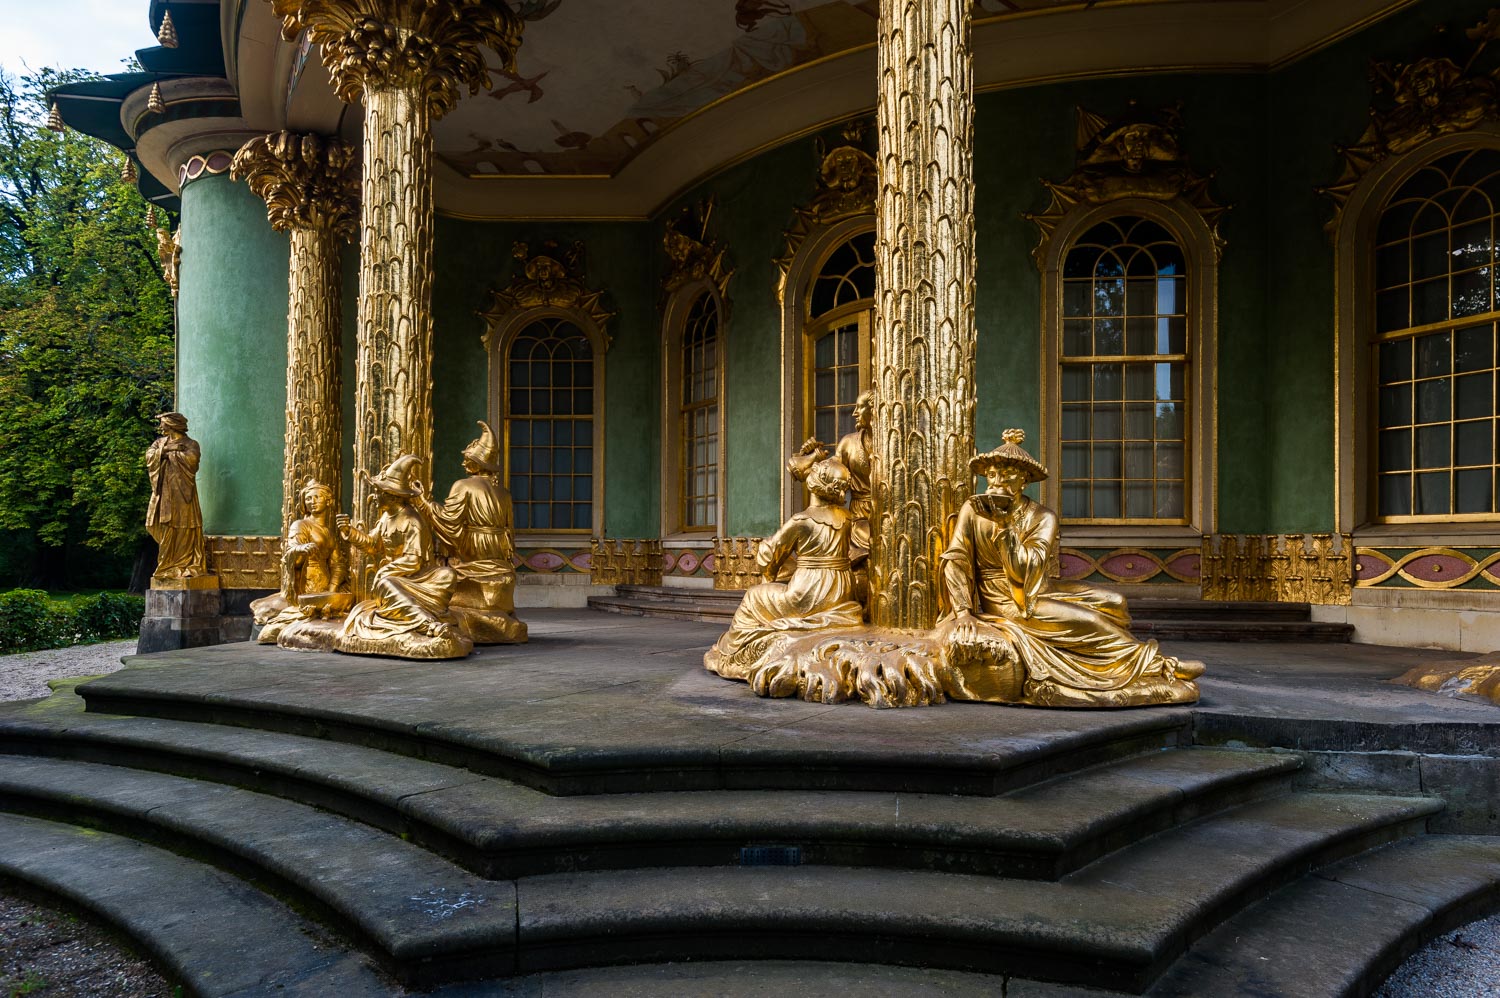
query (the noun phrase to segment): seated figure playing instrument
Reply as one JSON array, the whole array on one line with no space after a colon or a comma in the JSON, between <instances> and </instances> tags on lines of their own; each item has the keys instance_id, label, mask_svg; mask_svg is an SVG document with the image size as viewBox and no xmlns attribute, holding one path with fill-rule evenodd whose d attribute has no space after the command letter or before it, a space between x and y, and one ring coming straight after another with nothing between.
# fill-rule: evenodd
<instances>
[{"instance_id":1,"label":"seated figure playing instrument","mask_svg":"<svg viewBox=\"0 0 1500 998\"><path fill-rule=\"evenodd\" d=\"M454 483L445 504L439 506L418 490L413 503L429 523L440 550L458 578L450 611L476 644L524 643L527 639L527 625L515 617L514 592L516 580L513 540L513 503L509 492L498 483L499 455L494 434L487 423L479 421L481 435L464 449L462 457L466 477Z\"/></svg>"},{"instance_id":2,"label":"seated figure playing instrument","mask_svg":"<svg viewBox=\"0 0 1500 998\"><path fill-rule=\"evenodd\" d=\"M1046 479L1046 469L1022 447L1024 432L1006 429L1002 446L973 458L970 468L988 479L988 491L971 497L959 512L950 544L942 556L942 576L952 611L938 626L948 666L962 674L966 685L979 699L1047 706L1118 706L1193 702L1199 698L1195 680L1203 671L1203 664L1162 655L1155 640L1139 641L1128 631L1130 620L1124 599L1112 592L1049 577L1059 544L1057 514L1022 493L1028 484Z\"/></svg>"},{"instance_id":3,"label":"seated figure playing instrument","mask_svg":"<svg viewBox=\"0 0 1500 998\"><path fill-rule=\"evenodd\" d=\"M368 534L352 524L347 514L339 514L335 520L340 537L359 549L376 564L370 597L355 605L332 641L334 650L349 653L425 659L462 658L471 652L474 644L460 628L449 610L458 576L453 569L437 563L431 529L411 503L420 490L412 479L417 457L402 454L377 476L367 477L379 505L380 518Z\"/></svg>"},{"instance_id":4,"label":"seated figure playing instrument","mask_svg":"<svg viewBox=\"0 0 1500 998\"><path fill-rule=\"evenodd\" d=\"M784 640L831 628L860 626L864 608L852 599L853 577L848 557L854 517L844 505L850 482L849 470L834 458L815 462L807 471L805 482L812 498L810 506L787 521L774 536L760 543L756 561L765 581L748 589L735 615L731 627L705 655L705 668L727 678L744 679ZM775 581L784 562L796 555L796 566L787 583Z\"/></svg>"},{"instance_id":5,"label":"seated figure playing instrument","mask_svg":"<svg viewBox=\"0 0 1500 998\"><path fill-rule=\"evenodd\" d=\"M332 489L310 477L297 493L302 516L290 523L283 543L281 561L281 589L276 593L250 603L255 623L262 625L258 640L262 643L274 643L287 625L300 620L341 615L349 609L352 599L347 589L347 558L334 524L334 499Z\"/></svg>"}]
</instances>

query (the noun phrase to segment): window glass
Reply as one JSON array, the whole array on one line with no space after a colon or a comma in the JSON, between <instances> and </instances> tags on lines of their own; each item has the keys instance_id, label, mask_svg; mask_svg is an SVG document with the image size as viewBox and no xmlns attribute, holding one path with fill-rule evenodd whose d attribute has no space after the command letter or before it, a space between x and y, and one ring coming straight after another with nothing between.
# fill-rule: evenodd
<instances>
[{"instance_id":1,"label":"window glass","mask_svg":"<svg viewBox=\"0 0 1500 998\"><path fill-rule=\"evenodd\" d=\"M588 530L592 528L593 464L593 355L588 339L577 326L563 319L543 319L529 325L513 340L507 360L507 478L514 502L516 530Z\"/></svg>"},{"instance_id":2,"label":"window glass","mask_svg":"<svg viewBox=\"0 0 1500 998\"><path fill-rule=\"evenodd\" d=\"M695 302L688 316L681 343L681 404L679 412L679 434L682 448L680 465L683 526L687 528L708 528L716 525L718 464L718 354L719 308L714 297L705 291Z\"/></svg>"}]
</instances>

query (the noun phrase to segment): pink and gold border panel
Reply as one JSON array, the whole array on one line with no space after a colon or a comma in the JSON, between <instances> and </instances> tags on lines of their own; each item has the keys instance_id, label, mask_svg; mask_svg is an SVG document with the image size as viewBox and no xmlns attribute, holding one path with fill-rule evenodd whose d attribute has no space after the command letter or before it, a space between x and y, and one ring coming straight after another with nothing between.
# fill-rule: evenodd
<instances>
[{"instance_id":1,"label":"pink and gold border panel","mask_svg":"<svg viewBox=\"0 0 1500 998\"><path fill-rule=\"evenodd\" d=\"M1201 549L1197 547L1176 549L1151 549L1129 547L1113 549L1063 548L1059 554L1057 573L1060 578L1071 581L1105 581L1123 584L1199 584L1201 576Z\"/></svg>"},{"instance_id":2,"label":"pink and gold border panel","mask_svg":"<svg viewBox=\"0 0 1500 998\"><path fill-rule=\"evenodd\" d=\"M1428 590L1469 589L1488 589L1500 587L1500 552L1489 549L1462 549L1447 547L1430 547L1415 549L1380 549L1360 546L1356 550L1354 570L1356 586L1360 588L1409 586Z\"/></svg>"}]
</instances>

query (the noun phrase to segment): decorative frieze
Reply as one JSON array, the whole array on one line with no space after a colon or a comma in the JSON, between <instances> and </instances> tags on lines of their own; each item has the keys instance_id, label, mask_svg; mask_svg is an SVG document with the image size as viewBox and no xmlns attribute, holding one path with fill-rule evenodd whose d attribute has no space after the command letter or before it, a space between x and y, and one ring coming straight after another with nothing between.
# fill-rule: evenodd
<instances>
[{"instance_id":1,"label":"decorative frieze","mask_svg":"<svg viewBox=\"0 0 1500 998\"><path fill-rule=\"evenodd\" d=\"M1350 534L1228 535L1205 535L1202 551L1202 598L1209 600L1299 602L1328 605L1346 605L1351 602L1354 573L1354 546Z\"/></svg>"},{"instance_id":2,"label":"decorative frieze","mask_svg":"<svg viewBox=\"0 0 1500 998\"><path fill-rule=\"evenodd\" d=\"M1378 548L1361 546L1355 549L1354 571L1355 585L1360 588L1396 588L1406 586L1429 590L1490 590L1500 587L1500 552L1492 548L1456 548L1441 546L1417 548Z\"/></svg>"},{"instance_id":3,"label":"decorative frieze","mask_svg":"<svg viewBox=\"0 0 1500 998\"><path fill-rule=\"evenodd\" d=\"M239 536L211 535L204 538L209 571L219 577L223 589L254 589L275 590L281 587L281 566L282 538L273 536Z\"/></svg>"},{"instance_id":4,"label":"decorative frieze","mask_svg":"<svg viewBox=\"0 0 1500 998\"><path fill-rule=\"evenodd\" d=\"M1116 548L1065 548L1060 550L1057 573L1058 577L1070 581L1105 581L1119 584L1198 585L1201 580L1201 547L1148 549L1136 547Z\"/></svg>"},{"instance_id":5,"label":"decorative frieze","mask_svg":"<svg viewBox=\"0 0 1500 998\"><path fill-rule=\"evenodd\" d=\"M660 585L662 581L662 545L659 539L643 539L591 538L591 583L597 585Z\"/></svg>"},{"instance_id":6,"label":"decorative frieze","mask_svg":"<svg viewBox=\"0 0 1500 998\"><path fill-rule=\"evenodd\" d=\"M712 565L713 588L723 590L744 590L761 581L760 572L756 562L756 553L762 537L715 537L713 542Z\"/></svg>"}]
</instances>

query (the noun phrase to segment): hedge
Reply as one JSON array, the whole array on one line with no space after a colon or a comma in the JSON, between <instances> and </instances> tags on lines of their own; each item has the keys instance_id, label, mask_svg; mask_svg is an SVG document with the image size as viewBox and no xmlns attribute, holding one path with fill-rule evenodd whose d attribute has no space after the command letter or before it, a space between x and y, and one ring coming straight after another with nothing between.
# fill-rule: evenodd
<instances>
[{"instance_id":1,"label":"hedge","mask_svg":"<svg viewBox=\"0 0 1500 998\"><path fill-rule=\"evenodd\" d=\"M80 598L70 603L58 603L41 590L18 589L0 593L0 654L71 646L75 644L130 637L138 634L145 607L144 597L114 592L104 592Z\"/></svg>"}]
</instances>

